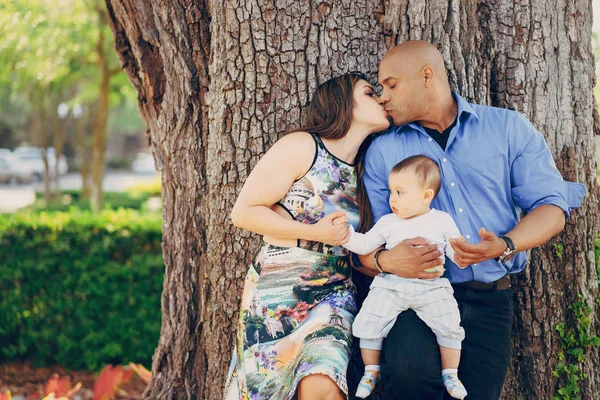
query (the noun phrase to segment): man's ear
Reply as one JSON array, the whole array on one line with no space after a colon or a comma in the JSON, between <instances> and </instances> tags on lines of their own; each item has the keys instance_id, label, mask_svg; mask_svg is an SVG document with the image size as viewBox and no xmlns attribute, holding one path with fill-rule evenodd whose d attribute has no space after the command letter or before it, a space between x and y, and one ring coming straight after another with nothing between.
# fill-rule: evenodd
<instances>
[{"instance_id":1,"label":"man's ear","mask_svg":"<svg viewBox=\"0 0 600 400\"><path fill-rule=\"evenodd\" d=\"M431 201L433 200L434 196L434 191L431 189L426 189L423 196L424 200Z\"/></svg>"},{"instance_id":2,"label":"man's ear","mask_svg":"<svg viewBox=\"0 0 600 400\"><path fill-rule=\"evenodd\" d=\"M427 66L423 68L422 73L423 80L425 88L427 88L431 87L432 83L433 83L434 71L432 67L431 66Z\"/></svg>"}]
</instances>

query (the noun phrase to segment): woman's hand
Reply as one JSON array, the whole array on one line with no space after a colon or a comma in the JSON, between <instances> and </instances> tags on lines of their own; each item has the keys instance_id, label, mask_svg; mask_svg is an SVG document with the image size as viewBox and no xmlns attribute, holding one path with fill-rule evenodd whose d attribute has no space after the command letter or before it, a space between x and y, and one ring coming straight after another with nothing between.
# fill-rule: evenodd
<instances>
[{"instance_id":1,"label":"woman's hand","mask_svg":"<svg viewBox=\"0 0 600 400\"><path fill-rule=\"evenodd\" d=\"M316 223L312 225L314 234L314 240L333 246L338 246L346 242L349 238L350 232L347 223L347 218L344 212L338 210L327 215L322 218Z\"/></svg>"}]
</instances>

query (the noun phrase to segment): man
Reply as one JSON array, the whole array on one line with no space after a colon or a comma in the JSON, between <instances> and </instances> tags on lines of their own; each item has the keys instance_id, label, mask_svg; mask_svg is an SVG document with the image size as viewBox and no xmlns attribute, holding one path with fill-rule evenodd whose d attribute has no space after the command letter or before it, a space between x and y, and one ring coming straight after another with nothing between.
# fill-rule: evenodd
<instances>
[{"instance_id":1,"label":"man","mask_svg":"<svg viewBox=\"0 0 600 400\"><path fill-rule=\"evenodd\" d=\"M422 41L408 41L391 49L380 62L379 79L382 89L381 100L396 126L374 140L366 155L364 179L375 221L389 212L387 177L394 164L411 155L423 154L437 161L442 171L442 188L431 206L452 214L464 238L451 241L458 265L446 260L444 276L451 281L461 313L461 324L465 331L459 374L469 394L468 399L497 399L500 395L509 361L513 308L509 275L521 271L526 263L525 251L540 245L562 230L571 209L579 207L586 190L582 184L564 182L556 167L543 137L521 114L510 110L471 104L450 89L442 55L432 44ZM440 352L434 335L411 309L400 314L383 348L389 368L382 374L389 382L387 399L442 399L446 396L440 374ZM359 259L364 266L408 278L434 278L441 273L423 271L440 263L441 252L422 238L404 241L389 251L380 249ZM527 215L519 222L521 210Z\"/></svg>"}]
</instances>

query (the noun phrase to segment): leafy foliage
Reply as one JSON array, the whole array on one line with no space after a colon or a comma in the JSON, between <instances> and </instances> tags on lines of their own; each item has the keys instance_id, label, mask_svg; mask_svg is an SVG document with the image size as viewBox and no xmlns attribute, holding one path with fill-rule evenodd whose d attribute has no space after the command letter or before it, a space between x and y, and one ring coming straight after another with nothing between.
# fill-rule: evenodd
<instances>
[{"instance_id":1,"label":"leafy foliage","mask_svg":"<svg viewBox=\"0 0 600 400\"><path fill-rule=\"evenodd\" d=\"M157 214L142 214L132 210L104 211L96 215L73 209L70 213L54 212L42 212L36 215L32 214L0 215L0 248L12 250L3 253L0 263L0 311L4 321L0 326L0 359L30 359L38 364L57 363L69 368L95 370L108 363L119 364L134 360L149 364L160 333L160 300L164 270L161 247L161 217Z\"/></svg>"},{"instance_id":2,"label":"leafy foliage","mask_svg":"<svg viewBox=\"0 0 600 400\"><path fill-rule=\"evenodd\" d=\"M582 300L581 294L578 302L568 307L572 311L575 318L575 329L567 329L564 322L559 323L556 328L560 336L564 350L559 351L558 356L558 363L552 374L558 378L562 376L566 383L558 389L552 400L564 400L579 399L580 388L577 382L588 377L581 370L581 363L584 362L590 349L597 349L600 345L600 337L593 335L590 331L590 316L594 310ZM595 254L597 277L600 289L600 235L597 236L595 244ZM596 300L597 305L600 306L600 298Z\"/></svg>"},{"instance_id":3,"label":"leafy foliage","mask_svg":"<svg viewBox=\"0 0 600 400\"><path fill-rule=\"evenodd\" d=\"M114 41L106 19L105 3L100 0L43 0L6 0L0 6L0 120L16 131L27 128L27 118L42 119L40 113L43 108L47 116L55 116L58 103L65 100L70 106L79 103L91 109L99 98L101 72L103 65L112 70L120 70L120 64L114 48ZM118 72L110 81L109 102L115 113L110 127L136 131L144 126L136 109L136 92L123 72ZM52 125L43 120L41 124ZM36 132L39 137L43 132Z\"/></svg>"},{"instance_id":4,"label":"leafy foliage","mask_svg":"<svg viewBox=\"0 0 600 400\"><path fill-rule=\"evenodd\" d=\"M556 328L560 335L564 350L558 353L558 363L553 373L555 377L563 377L566 383L557 390L557 394L553 398L553 400L566 400L579 399L580 389L578 383L579 381L587 378L586 374L582 372L581 365L586 359L590 349L596 348L600 346L600 338L590 333L590 315L594 310L583 301L581 294L579 297L580 301L568 307L573 313L576 321L576 325L574 329L567 329L564 323L559 323Z\"/></svg>"}]
</instances>

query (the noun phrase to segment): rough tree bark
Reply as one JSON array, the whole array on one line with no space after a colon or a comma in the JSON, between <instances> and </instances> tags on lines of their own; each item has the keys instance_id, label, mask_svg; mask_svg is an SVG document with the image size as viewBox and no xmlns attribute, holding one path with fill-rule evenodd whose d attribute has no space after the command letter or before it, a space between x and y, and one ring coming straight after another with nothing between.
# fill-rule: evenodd
<instances>
[{"instance_id":1,"label":"rough tree bark","mask_svg":"<svg viewBox=\"0 0 600 400\"><path fill-rule=\"evenodd\" d=\"M228 217L238 191L258 159L283 131L300 124L304 107L317 84L334 75L358 69L375 78L379 59L391 45L410 39L426 39L438 45L444 55L452 85L470 101L516 109L528 116L546 137L565 179L584 182L589 189L583 207L570 218L565 232L532 254L530 266L516 280L516 313L513 361L504 392L504 398L551 398L561 383L552 375L560 340L555 328L559 322L574 323L567 306L577 301L580 292L590 306L598 295L593 249L594 233L598 231L598 199L595 178L593 128L593 59L591 49L591 5L589 1L525 2L458 0L448 1L299 1L187 0L176 2L129 0L106 0L109 19L123 68L138 91L139 107L148 125L147 138L163 177L163 245L166 268L162 307L163 317L161 337L153 359L153 378L145 397L159 399L219 399L232 348L239 297L246 266L258 243L254 236L233 228ZM589 377L579 384L584 398L593 398L600 388L597 371L600 363L596 350L582 366ZM596 308L592 316L592 332L598 332L600 315ZM564 250L558 255L553 244L563 244Z\"/></svg>"}]
</instances>

